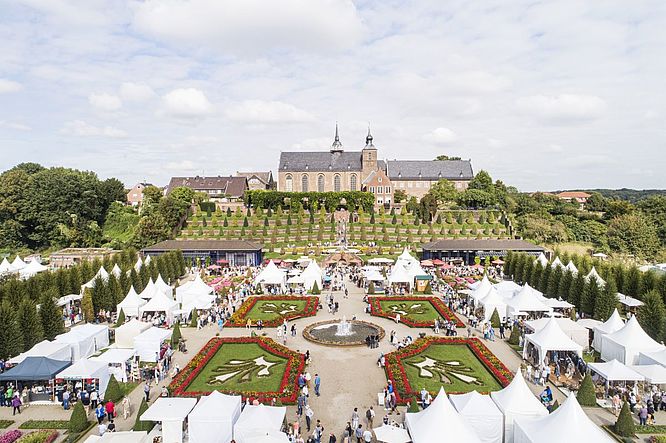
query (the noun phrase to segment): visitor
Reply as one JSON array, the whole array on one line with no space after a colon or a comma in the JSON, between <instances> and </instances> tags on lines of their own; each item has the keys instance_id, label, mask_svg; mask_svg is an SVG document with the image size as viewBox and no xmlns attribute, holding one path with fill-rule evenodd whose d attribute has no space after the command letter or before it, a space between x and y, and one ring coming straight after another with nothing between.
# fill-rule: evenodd
<instances>
[{"instance_id":1,"label":"visitor","mask_svg":"<svg viewBox=\"0 0 666 443\"><path fill-rule=\"evenodd\" d=\"M368 410L366 412L366 417L368 429L371 429L373 426L373 422L375 415L375 410L374 412L373 406L370 406Z\"/></svg>"},{"instance_id":2,"label":"visitor","mask_svg":"<svg viewBox=\"0 0 666 443\"><path fill-rule=\"evenodd\" d=\"M320 388L321 380L320 376L316 372L314 379L315 392L316 396L320 397Z\"/></svg>"},{"instance_id":3,"label":"visitor","mask_svg":"<svg viewBox=\"0 0 666 443\"><path fill-rule=\"evenodd\" d=\"M131 405L130 401L129 396L125 396L122 401L121 403L123 410L123 417L126 421L127 420L131 413Z\"/></svg>"},{"instance_id":4,"label":"visitor","mask_svg":"<svg viewBox=\"0 0 666 443\"><path fill-rule=\"evenodd\" d=\"M360 419L360 417L358 413L358 408L355 407L353 410L351 418L351 421L353 429L355 429L358 427Z\"/></svg>"},{"instance_id":5,"label":"visitor","mask_svg":"<svg viewBox=\"0 0 666 443\"><path fill-rule=\"evenodd\" d=\"M112 421L115 417L115 405L113 401L109 399L105 405L105 409L107 416L107 420Z\"/></svg>"},{"instance_id":6,"label":"visitor","mask_svg":"<svg viewBox=\"0 0 666 443\"><path fill-rule=\"evenodd\" d=\"M648 410L646 405L642 404L638 414L639 418L639 421L641 426L645 426L647 424Z\"/></svg>"},{"instance_id":7,"label":"visitor","mask_svg":"<svg viewBox=\"0 0 666 443\"><path fill-rule=\"evenodd\" d=\"M363 435L363 433L362 424L358 424L355 431L355 435L357 442L358 443L362 443Z\"/></svg>"},{"instance_id":8,"label":"visitor","mask_svg":"<svg viewBox=\"0 0 666 443\"><path fill-rule=\"evenodd\" d=\"M69 399L70 401L70 395L68 391L66 390L65 390L62 395L62 403L64 410L68 410L70 406Z\"/></svg>"},{"instance_id":9,"label":"visitor","mask_svg":"<svg viewBox=\"0 0 666 443\"><path fill-rule=\"evenodd\" d=\"M370 430L368 429L366 429L363 433L363 441L366 443L370 443L372 440L372 434Z\"/></svg>"},{"instance_id":10,"label":"visitor","mask_svg":"<svg viewBox=\"0 0 666 443\"><path fill-rule=\"evenodd\" d=\"M144 387L144 393L146 402L149 402L150 392L150 386L148 381L146 381Z\"/></svg>"},{"instance_id":11,"label":"visitor","mask_svg":"<svg viewBox=\"0 0 666 443\"><path fill-rule=\"evenodd\" d=\"M308 433L311 431L311 422L313 415L314 417L314 412L309 405L306 405L305 409L306 425L306 429Z\"/></svg>"},{"instance_id":12,"label":"visitor","mask_svg":"<svg viewBox=\"0 0 666 443\"><path fill-rule=\"evenodd\" d=\"M106 433L107 429L107 427L104 423L100 422L98 424L98 432L100 436L102 436Z\"/></svg>"},{"instance_id":13,"label":"visitor","mask_svg":"<svg viewBox=\"0 0 666 443\"><path fill-rule=\"evenodd\" d=\"M317 420L317 424L315 428L314 435L316 442L317 443L321 443L321 439L323 436L324 428L320 421L321 420Z\"/></svg>"},{"instance_id":14,"label":"visitor","mask_svg":"<svg viewBox=\"0 0 666 443\"><path fill-rule=\"evenodd\" d=\"M19 393L15 394L13 398L12 397L11 405L13 408L13 414L11 415L15 415L18 410L19 415L20 413L21 415L21 410L20 408L22 404L18 394Z\"/></svg>"},{"instance_id":15,"label":"visitor","mask_svg":"<svg viewBox=\"0 0 666 443\"><path fill-rule=\"evenodd\" d=\"M105 409L101 402L100 402L95 410L95 415L98 421L98 424L102 424L106 414Z\"/></svg>"}]
</instances>

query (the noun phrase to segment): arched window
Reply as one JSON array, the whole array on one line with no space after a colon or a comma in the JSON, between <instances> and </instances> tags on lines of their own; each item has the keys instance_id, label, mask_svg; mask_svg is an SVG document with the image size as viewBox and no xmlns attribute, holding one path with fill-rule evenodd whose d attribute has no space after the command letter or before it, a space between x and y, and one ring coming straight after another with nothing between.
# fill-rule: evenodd
<instances>
[{"instance_id":1,"label":"arched window","mask_svg":"<svg viewBox=\"0 0 666 443\"><path fill-rule=\"evenodd\" d=\"M353 191L357 191L357 176L354 174L352 174L350 180L350 190Z\"/></svg>"},{"instance_id":2,"label":"arched window","mask_svg":"<svg viewBox=\"0 0 666 443\"><path fill-rule=\"evenodd\" d=\"M339 174L336 174L334 177L334 191L336 192L340 192L341 190L341 178Z\"/></svg>"},{"instance_id":3,"label":"arched window","mask_svg":"<svg viewBox=\"0 0 666 443\"><path fill-rule=\"evenodd\" d=\"M287 175L285 179L285 183L286 191L289 192L293 192L293 178L291 175Z\"/></svg>"},{"instance_id":4,"label":"arched window","mask_svg":"<svg viewBox=\"0 0 666 443\"><path fill-rule=\"evenodd\" d=\"M318 192L324 192L325 188L325 178L323 174L320 174L318 177L317 184L317 188Z\"/></svg>"},{"instance_id":5,"label":"arched window","mask_svg":"<svg viewBox=\"0 0 666 443\"><path fill-rule=\"evenodd\" d=\"M305 174L303 175L302 176L302 192L309 192L308 180L308 176L309 175Z\"/></svg>"}]
</instances>

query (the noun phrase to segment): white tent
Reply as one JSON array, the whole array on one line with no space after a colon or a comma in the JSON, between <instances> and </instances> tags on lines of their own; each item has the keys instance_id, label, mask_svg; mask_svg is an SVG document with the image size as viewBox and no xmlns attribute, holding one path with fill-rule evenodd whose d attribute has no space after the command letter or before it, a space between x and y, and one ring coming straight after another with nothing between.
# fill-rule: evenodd
<instances>
[{"instance_id":1,"label":"white tent","mask_svg":"<svg viewBox=\"0 0 666 443\"><path fill-rule=\"evenodd\" d=\"M556 257L550 265L553 270L558 267L562 268L564 270L565 267L564 266L559 257Z\"/></svg>"},{"instance_id":2,"label":"white tent","mask_svg":"<svg viewBox=\"0 0 666 443\"><path fill-rule=\"evenodd\" d=\"M20 277L23 279L27 279L41 272L47 271L49 268L43 265L36 260L31 260L25 267L19 271Z\"/></svg>"},{"instance_id":3,"label":"white tent","mask_svg":"<svg viewBox=\"0 0 666 443\"><path fill-rule=\"evenodd\" d=\"M503 437L503 422L504 418L502 413L497 406L489 396L480 394L476 391L472 391L468 393L457 395L450 395L449 398L454 407L467 423L473 427L480 440L485 443L502 443Z\"/></svg>"},{"instance_id":4,"label":"white tent","mask_svg":"<svg viewBox=\"0 0 666 443\"><path fill-rule=\"evenodd\" d=\"M602 325L604 323L602 322L594 319L588 318L584 318L583 319L579 319L576 323L590 330L594 331L595 328Z\"/></svg>"},{"instance_id":5,"label":"white tent","mask_svg":"<svg viewBox=\"0 0 666 443\"><path fill-rule=\"evenodd\" d=\"M632 369L642 375L648 383L661 385L662 384L666 384L666 368L659 364L653 364L651 365L637 365L631 366L631 370Z\"/></svg>"},{"instance_id":6,"label":"white tent","mask_svg":"<svg viewBox=\"0 0 666 443\"><path fill-rule=\"evenodd\" d=\"M659 351L664 349L664 346L652 339L640 326L635 316L632 316L626 323L623 328L613 333L602 336L601 354L601 358L606 361L614 359L626 364L632 365L638 363L640 352L646 353Z\"/></svg>"},{"instance_id":7,"label":"white tent","mask_svg":"<svg viewBox=\"0 0 666 443\"><path fill-rule=\"evenodd\" d=\"M395 261L394 260L386 258L380 258L382 257L378 258L373 258L368 260L368 263L371 264L380 264L378 265L387 264L391 264Z\"/></svg>"},{"instance_id":8,"label":"white tent","mask_svg":"<svg viewBox=\"0 0 666 443\"><path fill-rule=\"evenodd\" d=\"M384 281L385 279L384 277L379 271L375 270L370 270L368 271L364 271L365 278L369 281Z\"/></svg>"},{"instance_id":9,"label":"white tent","mask_svg":"<svg viewBox=\"0 0 666 443\"><path fill-rule=\"evenodd\" d=\"M132 285L125 298L117 305L117 311L119 314L121 310L129 317L138 317L140 312L140 308L148 302L139 296Z\"/></svg>"},{"instance_id":10,"label":"white tent","mask_svg":"<svg viewBox=\"0 0 666 443\"><path fill-rule=\"evenodd\" d=\"M512 294L521 289L521 286L511 280L506 280L492 285L498 292L503 293L508 293Z\"/></svg>"},{"instance_id":11,"label":"white tent","mask_svg":"<svg viewBox=\"0 0 666 443\"><path fill-rule=\"evenodd\" d=\"M183 439L183 422L198 401L194 398L160 397L141 415L140 420L147 421L162 422L162 443L182 443Z\"/></svg>"},{"instance_id":12,"label":"white tent","mask_svg":"<svg viewBox=\"0 0 666 443\"><path fill-rule=\"evenodd\" d=\"M625 325L619 314L617 309L615 309L611 316L602 324L594 328L593 348L600 353L602 349L602 339L603 335L613 333L622 329Z\"/></svg>"},{"instance_id":13,"label":"white tent","mask_svg":"<svg viewBox=\"0 0 666 443\"><path fill-rule=\"evenodd\" d=\"M520 312L551 312L552 308L544 304L539 298L540 293L526 284L511 299L507 300L507 316L511 317L516 315Z\"/></svg>"},{"instance_id":14,"label":"white tent","mask_svg":"<svg viewBox=\"0 0 666 443\"><path fill-rule=\"evenodd\" d=\"M553 317L560 328L566 335L585 349L589 348L589 333L588 329L567 317ZM550 319L549 317L544 317L539 319L526 322L527 326L532 330L536 332L544 328Z\"/></svg>"},{"instance_id":15,"label":"white tent","mask_svg":"<svg viewBox=\"0 0 666 443\"><path fill-rule=\"evenodd\" d=\"M308 265L305 269L300 275L304 280L304 285L306 290L310 290L314 287L315 281L317 284L319 289L321 290L323 286L322 281L323 272L317 264L315 260L311 260Z\"/></svg>"},{"instance_id":16,"label":"white tent","mask_svg":"<svg viewBox=\"0 0 666 443\"><path fill-rule=\"evenodd\" d=\"M59 373L57 374L56 378L67 380L74 380L99 379L99 394L102 399L105 392L110 378L110 374L108 370L108 364L100 361L90 360L85 358L76 362Z\"/></svg>"},{"instance_id":17,"label":"white tent","mask_svg":"<svg viewBox=\"0 0 666 443\"><path fill-rule=\"evenodd\" d=\"M189 315L191 311L196 309L201 310L206 310L211 308L214 302L215 298L213 295L201 294L197 296L188 294L185 294L182 305L180 311L185 314ZM174 310L174 314L176 313Z\"/></svg>"},{"instance_id":18,"label":"white tent","mask_svg":"<svg viewBox=\"0 0 666 443\"><path fill-rule=\"evenodd\" d=\"M413 279L402 265L397 263L393 267L388 277L388 280L390 284L402 283L407 284L410 289L411 289L413 283Z\"/></svg>"},{"instance_id":19,"label":"white tent","mask_svg":"<svg viewBox=\"0 0 666 443\"><path fill-rule=\"evenodd\" d=\"M197 295L204 294L211 294L215 291L211 286L207 285L202 279L198 272L195 276L194 280L189 281L180 286L176 290L176 300L182 303L183 297L187 294L192 294Z\"/></svg>"},{"instance_id":20,"label":"white tent","mask_svg":"<svg viewBox=\"0 0 666 443\"><path fill-rule=\"evenodd\" d=\"M410 266L409 265L413 262L417 262L418 264L418 260L412 256L409 252L407 248L405 248L401 254L397 259L396 261L396 265L400 265L404 267Z\"/></svg>"},{"instance_id":21,"label":"white tent","mask_svg":"<svg viewBox=\"0 0 666 443\"><path fill-rule=\"evenodd\" d=\"M572 275L576 276L578 272L578 270L575 265L570 259L568 263L564 269L572 273Z\"/></svg>"},{"instance_id":22,"label":"white tent","mask_svg":"<svg viewBox=\"0 0 666 443\"><path fill-rule=\"evenodd\" d=\"M103 436L91 435L83 442L85 443L149 443L147 431L118 431L116 432L106 432Z\"/></svg>"},{"instance_id":23,"label":"white tent","mask_svg":"<svg viewBox=\"0 0 666 443\"><path fill-rule=\"evenodd\" d=\"M585 281L589 283L590 279L595 279L598 285L602 287L605 286L606 283L597 272L594 266L592 268L589 273L585 276Z\"/></svg>"},{"instance_id":24,"label":"white tent","mask_svg":"<svg viewBox=\"0 0 666 443\"><path fill-rule=\"evenodd\" d=\"M527 385L519 369L511 383L505 388L490 394L493 400L504 415L504 443L513 443L514 439L514 420L523 417L540 417L548 415L548 411L536 397Z\"/></svg>"},{"instance_id":25,"label":"white tent","mask_svg":"<svg viewBox=\"0 0 666 443\"><path fill-rule=\"evenodd\" d=\"M105 325L97 325L87 323L73 327L69 332L56 336L55 341L59 343L64 343L70 345L71 351L71 361L75 362L83 358L87 358L96 352L109 345L109 328Z\"/></svg>"},{"instance_id":26,"label":"white tent","mask_svg":"<svg viewBox=\"0 0 666 443\"><path fill-rule=\"evenodd\" d=\"M484 308L484 319L489 321L495 309L497 309L500 319L503 319L506 315L506 300L498 292L494 287L491 287L487 294L484 298L480 299L479 302Z\"/></svg>"},{"instance_id":27,"label":"white tent","mask_svg":"<svg viewBox=\"0 0 666 443\"><path fill-rule=\"evenodd\" d=\"M159 292L151 278L146 285L143 289L139 296L144 299L150 299L152 298Z\"/></svg>"},{"instance_id":28,"label":"white tent","mask_svg":"<svg viewBox=\"0 0 666 443\"><path fill-rule=\"evenodd\" d=\"M639 364L644 365L659 364L666 367L666 347L663 350L655 352L639 352Z\"/></svg>"},{"instance_id":29,"label":"white tent","mask_svg":"<svg viewBox=\"0 0 666 443\"><path fill-rule=\"evenodd\" d=\"M113 376L120 382L127 382L127 362L135 356L135 349L130 349L110 348L105 352L98 356L89 358L89 360L102 362L107 365L109 374Z\"/></svg>"},{"instance_id":30,"label":"white tent","mask_svg":"<svg viewBox=\"0 0 666 443\"><path fill-rule=\"evenodd\" d=\"M614 359L607 362L594 363L594 362L588 364L590 370L598 374L607 381L641 381L645 379L641 374L632 369L628 366Z\"/></svg>"},{"instance_id":31,"label":"white tent","mask_svg":"<svg viewBox=\"0 0 666 443\"><path fill-rule=\"evenodd\" d=\"M540 253L536 260L535 258L535 263L540 263L544 268L547 267L549 262L548 261L547 257L542 253Z\"/></svg>"},{"instance_id":32,"label":"white tent","mask_svg":"<svg viewBox=\"0 0 666 443\"><path fill-rule=\"evenodd\" d=\"M567 399L559 408L549 415L538 419L516 418L514 443L558 443L571 440L583 442L606 443L613 443L614 439L591 420L582 409L578 403L575 395L570 395Z\"/></svg>"},{"instance_id":33,"label":"white tent","mask_svg":"<svg viewBox=\"0 0 666 443\"><path fill-rule=\"evenodd\" d=\"M152 325L147 322L142 322L135 318L115 329L115 343L116 347L125 349L129 348L133 348L134 338L143 332L149 329Z\"/></svg>"},{"instance_id":34,"label":"white tent","mask_svg":"<svg viewBox=\"0 0 666 443\"><path fill-rule=\"evenodd\" d=\"M573 351L582 356L583 347L574 341L562 331L555 317L550 317L541 329L534 333L525 335L525 345L523 349L523 358L527 358L527 354L528 348L527 344L530 343L537 349L539 357L538 361L540 365L544 361L548 351Z\"/></svg>"},{"instance_id":35,"label":"white tent","mask_svg":"<svg viewBox=\"0 0 666 443\"><path fill-rule=\"evenodd\" d=\"M278 285L284 288L286 281L286 273L282 271L277 267L273 261L269 261L267 265L263 268L254 281L254 285Z\"/></svg>"},{"instance_id":36,"label":"white tent","mask_svg":"<svg viewBox=\"0 0 666 443\"><path fill-rule=\"evenodd\" d=\"M173 296L173 288L164 281L160 273L154 283L155 287L160 291L170 296Z\"/></svg>"},{"instance_id":37,"label":"white tent","mask_svg":"<svg viewBox=\"0 0 666 443\"><path fill-rule=\"evenodd\" d=\"M152 260L150 255L147 255L144 260L144 264L147 265L149 265L151 263L151 259Z\"/></svg>"},{"instance_id":38,"label":"white tent","mask_svg":"<svg viewBox=\"0 0 666 443\"><path fill-rule=\"evenodd\" d=\"M412 280L418 276L428 276L427 272L425 272L418 261L414 261L409 263L406 267L407 273L411 276Z\"/></svg>"},{"instance_id":39,"label":"white tent","mask_svg":"<svg viewBox=\"0 0 666 443\"><path fill-rule=\"evenodd\" d=\"M645 304L641 301L637 299L627 295L617 292L618 302L628 307L633 308L639 307Z\"/></svg>"},{"instance_id":40,"label":"white tent","mask_svg":"<svg viewBox=\"0 0 666 443\"><path fill-rule=\"evenodd\" d=\"M138 273L143 265L143 263L140 256L139 258L138 256L137 261L134 266L135 271Z\"/></svg>"},{"instance_id":41,"label":"white tent","mask_svg":"<svg viewBox=\"0 0 666 443\"><path fill-rule=\"evenodd\" d=\"M8 360L8 362L12 364L19 364L28 357L46 357L54 360L67 361L71 360L71 349L69 343L59 343L45 340L36 344L30 349Z\"/></svg>"},{"instance_id":42,"label":"white tent","mask_svg":"<svg viewBox=\"0 0 666 443\"><path fill-rule=\"evenodd\" d=\"M234 438L237 443L247 443L246 437L252 437L253 432L280 431L286 414L286 407L277 407L261 405L246 405L243 410L238 419L234 425Z\"/></svg>"},{"instance_id":43,"label":"white tent","mask_svg":"<svg viewBox=\"0 0 666 443\"><path fill-rule=\"evenodd\" d=\"M189 440L192 442L211 442L215 441L226 442L233 440L233 427L241 413L241 397L222 394L218 391L213 391L210 395L202 396L196 407L192 410L188 417Z\"/></svg>"},{"instance_id":44,"label":"white tent","mask_svg":"<svg viewBox=\"0 0 666 443\"><path fill-rule=\"evenodd\" d=\"M394 443L408 443L412 441L407 430L401 427L390 425L384 425L373 429L377 442Z\"/></svg>"},{"instance_id":45,"label":"white tent","mask_svg":"<svg viewBox=\"0 0 666 443\"><path fill-rule=\"evenodd\" d=\"M82 285L82 291L86 288L93 288L95 284L95 280L98 278L102 278L102 281L107 282L109 278L109 274L103 266L100 267L100 268L93 278L86 283Z\"/></svg>"},{"instance_id":46,"label":"white tent","mask_svg":"<svg viewBox=\"0 0 666 443\"><path fill-rule=\"evenodd\" d=\"M472 290L470 296L476 301L480 300L480 299L485 297L492 286L487 276L488 275L484 275L482 279L474 284L476 285Z\"/></svg>"},{"instance_id":47,"label":"white tent","mask_svg":"<svg viewBox=\"0 0 666 443\"><path fill-rule=\"evenodd\" d=\"M406 413L405 418L405 424L412 438L413 443L429 443L442 440L442 432L446 431L446 441L472 443L481 442L481 440L473 429L461 416L454 408L448 398L442 387L440 391L429 407L421 411L414 413Z\"/></svg>"},{"instance_id":48,"label":"white tent","mask_svg":"<svg viewBox=\"0 0 666 443\"><path fill-rule=\"evenodd\" d=\"M151 327L134 338L133 345L134 343L134 348L141 361L156 362L156 356L160 351L162 343L170 338L173 330L154 327Z\"/></svg>"},{"instance_id":49,"label":"white tent","mask_svg":"<svg viewBox=\"0 0 666 443\"><path fill-rule=\"evenodd\" d=\"M25 268L28 265L17 255L11 264L12 269L15 273Z\"/></svg>"},{"instance_id":50,"label":"white tent","mask_svg":"<svg viewBox=\"0 0 666 443\"><path fill-rule=\"evenodd\" d=\"M116 262L113 267L111 273L113 275L117 278L120 278L122 271L118 264Z\"/></svg>"},{"instance_id":51,"label":"white tent","mask_svg":"<svg viewBox=\"0 0 666 443\"><path fill-rule=\"evenodd\" d=\"M162 292L157 291L156 295L151 298L147 303L139 308L140 317L141 316L148 312L164 312L168 323L172 323L175 309L178 309L178 302L170 298Z\"/></svg>"},{"instance_id":52,"label":"white tent","mask_svg":"<svg viewBox=\"0 0 666 443\"><path fill-rule=\"evenodd\" d=\"M0 275L8 274L9 273L14 272L14 271L10 263L7 259L8 258L4 258L0 264Z\"/></svg>"}]
</instances>

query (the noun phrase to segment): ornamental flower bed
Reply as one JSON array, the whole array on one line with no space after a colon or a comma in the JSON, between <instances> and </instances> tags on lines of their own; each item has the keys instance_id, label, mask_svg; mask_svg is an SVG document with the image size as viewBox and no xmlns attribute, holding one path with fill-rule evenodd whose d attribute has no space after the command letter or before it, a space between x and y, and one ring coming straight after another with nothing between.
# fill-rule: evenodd
<instances>
[{"instance_id":1,"label":"ornamental flower bed","mask_svg":"<svg viewBox=\"0 0 666 443\"><path fill-rule=\"evenodd\" d=\"M12 443L19 439L23 434L24 433L18 430L10 430L10 431L4 433L4 434L0 435L0 443Z\"/></svg>"},{"instance_id":2,"label":"ornamental flower bed","mask_svg":"<svg viewBox=\"0 0 666 443\"><path fill-rule=\"evenodd\" d=\"M395 320L395 314L384 310L381 305L381 301L400 302L417 302L430 303L437 313L446 321L454 321L457 328L463 328L464 324L444 303L442 300L436 297L430 297L414 296L410 297L404 296L392 296L388 297L368 297L371 310L371 315ZM429 328L434 326L434 319L429 321L417 321L407 316L401 316L400 322L412 327L418 327Z\"/></svg>"},{"instance_id":3,"label":"ornamental flower bed","mask_svg":"<svg viewBox=\"0 0 666 443\"><path fill-rule=\"evenodd\" d=\"M419 389L411 386L402 360L412 357L424 351L433 344L456 345L463 345L467 347L502 387L506 387L513 377L513 373L477 338L441 337L428 336L417 340L409 346L385 355L385 371L387 378L393 383L397 402L401 404L407 404L410 400L419 395ZM458 392L446 392L450 394L458 394ZM433 392L433 397L437 392Z\"/></svg>"},{"instance_id":4,"label":"ornamental flower bed","mask_svg":"<svg viewBox=\"0 0 666 443\"><path fill-rule=\"evenodd\" d=\"M235 327L245 327L248 319L248 315L259 301L287 302L300 301L306 301L305 309L284 315L272 320L263 320L263 327L275 327L281 324L285 318L289 321L300 318L314 316L316 315L319 298L312 296L253 296L248 298L226 323L226 326ZM256 319L251 318L253 325L256 325Z\"/></svg>"},{"instance_id":5,"label":"ornamental flower bed","mask_svg":"<svg viewBox=\"0 0 666 443\"><path fill-rule=\"evenodd\" d=\"M197 397L210 394L210 391L191 391L187 388L224 344L233 343L247 344L252 343L256 344L269 353L287 360L287 364L278 390L273 392L246 391L240 390L217 389L221 392L231 395L241 395L244 400L248 398L255 399L263 403L270 403L273 397L283 404L294 404L297 398L298 390L298 375L303 372L305 365L305 356L276 343L271 339L264 337L241 337L221 338L217 337L211 339L178 374L170 384L169 389L173 396L180 397Z\"/></svg>"}]
</instances>

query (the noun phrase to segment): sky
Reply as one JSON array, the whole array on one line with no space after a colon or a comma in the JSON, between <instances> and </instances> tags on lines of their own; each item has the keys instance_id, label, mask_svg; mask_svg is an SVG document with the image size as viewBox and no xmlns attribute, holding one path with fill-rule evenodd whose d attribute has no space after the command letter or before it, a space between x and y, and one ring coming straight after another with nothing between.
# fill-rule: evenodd
<instances>
[{"instance_id":1,"label":"sky","mask_svg":"<svg viewBox=\"0 0 666 443\"><path fill-rule=\"evenodd\" d=\"M117 177L129 187L141 180L165 186L172 175L229 175L239 171L276 170L281 151L329 150L337 121L345 150L361 150L369 124L381 159L432 159L441 153L471 159L474 170L488 170L492 176L525 191L585 188L666 188L666 5L665 1L585 0L376 0L0 0L0 171L28 161L95 171L103 178Z\"/></svg>"}]
</instances>

